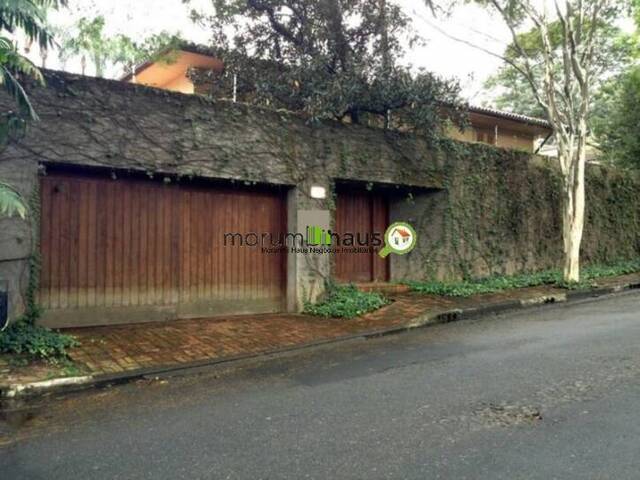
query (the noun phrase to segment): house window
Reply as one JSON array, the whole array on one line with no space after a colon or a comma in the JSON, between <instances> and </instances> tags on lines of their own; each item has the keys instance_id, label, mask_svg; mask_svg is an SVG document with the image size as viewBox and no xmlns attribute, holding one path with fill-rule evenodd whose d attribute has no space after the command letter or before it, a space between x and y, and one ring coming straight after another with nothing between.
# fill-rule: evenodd
<instances>
[{"instance_id":1,"label":"house window","mask_svg":"<svg viewBox=\"0 0 640 480\"><path fill-rule=\"evenodd\" d=\"M495 131L492 129L476 129L476 141L489 144L494 145L496 144L496 140Z\"/></svg>"}]
</instances>

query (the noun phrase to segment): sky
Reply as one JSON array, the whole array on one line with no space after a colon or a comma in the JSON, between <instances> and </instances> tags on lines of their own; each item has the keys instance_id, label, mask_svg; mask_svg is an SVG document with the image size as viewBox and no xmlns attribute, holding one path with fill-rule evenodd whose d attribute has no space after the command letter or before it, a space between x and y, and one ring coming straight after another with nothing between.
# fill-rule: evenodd
<instances>
[{"instance_id":1,"label":"sky","mask_svg":"<svg viewBox=\"0 0 640 480\"><path fill-rule=\"evenodd\" d=\"M490 97L483 87L483 82L501 66L499 59L450 38L454 36L499 53L503 51L509 40L509 32L497 18L491 16L483 9L475 5L460 5L450 16L440 15L434 17L421 0L395 0L413 20L415 29L426 41L426 45L415 47L408 52L406 61L417 67L423 67L428 70L449 78L455 77L461 82L464 97L476 105L490 104ZM195 8L206 11L211 9L211 0L191 0L189 7L185 7L182 0L71 0L69 8L49 15L52 25L69 26L82 16L94 17L100 14L105 16L108 35L123 33L133 38L141 38L165 30L197 43L209 43L210 36L206 28L193 24L189 18L189 8ZM78 60L61 63L54 54L48 56L47 67L79 72L80 65ZM40 59L36 52L31 52L32 59L39 63Z\"/></svg>"}]
</instances>

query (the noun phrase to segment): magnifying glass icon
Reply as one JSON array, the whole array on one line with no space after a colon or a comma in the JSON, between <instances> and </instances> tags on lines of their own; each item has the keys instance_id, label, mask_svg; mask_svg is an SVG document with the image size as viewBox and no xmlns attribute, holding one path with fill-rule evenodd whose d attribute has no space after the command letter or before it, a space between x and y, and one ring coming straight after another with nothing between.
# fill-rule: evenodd
<instances>
[{"instance_id":1,"label":"magnifying glass icon","mask_svg":"<svg viewBox=\"0 0 640 480\"><path fill-rule=\"evenodd\" d=\"M403 255L408 253L414 249L417 241L417 235L412 226L405 222L395 222L388 227L384 235L385 246L380 250L379 255L383 258L387 257L391 252L399 255Z\"/></svg>"}]
</instances>

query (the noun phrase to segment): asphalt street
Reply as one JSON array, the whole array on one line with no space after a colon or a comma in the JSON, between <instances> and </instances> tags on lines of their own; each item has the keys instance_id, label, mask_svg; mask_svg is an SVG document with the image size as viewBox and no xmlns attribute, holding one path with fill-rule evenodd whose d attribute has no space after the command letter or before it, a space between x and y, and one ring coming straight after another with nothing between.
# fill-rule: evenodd
<instances>
[{"instance_id":1,"label":"asphalt street","mask_svg":"<svg viewBox=\"0 0 640 480\"><path fill-rule=\"evenodd\" d=\"M0 425L0 478L5 479L536 479L639 479L640 471L640 293L631 293L602 299L452 323L376 339L356 341L203 371L196 375L156 379L10 406Z\"/></svg>"}]
</instances>

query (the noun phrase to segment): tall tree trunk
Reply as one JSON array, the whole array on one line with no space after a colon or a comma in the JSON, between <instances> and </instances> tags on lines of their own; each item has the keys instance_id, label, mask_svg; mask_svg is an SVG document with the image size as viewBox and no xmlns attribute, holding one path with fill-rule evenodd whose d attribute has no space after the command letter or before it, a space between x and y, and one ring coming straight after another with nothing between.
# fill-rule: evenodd
<instances>
[{"instance_id":1,"label":"tall tree trunk","mask_svg":"<svg viewBox=\"0 0 640 480\"><path fill-rule=\"evenodd\" d=\"M104 76L104 68L105 62L102 56L95 54L93 60L95 64L95 71L96 77L101 78L105 77Z\"/></svg>"},{"instance_id":2,"label":"tall tree trunk","mask_svg":"<svg viewBox=\"0 0 640 480\"><path fill-rule=\"evenodd\" d=\"M392 63L390 52L388 30L386 0L379 0L379 30L381 46L382 62L382 76L386 83L390 78ZM390 128L391 115L388 109L384 116L384 129L386 130Z\"/></svg>"},{"instance_id":3,"label":"tall tree trunk","mask_svg":"<svg viewBox=\"0 0 640 480\"><path fill-rule=\"evenodd\" d=\"M585 209L585 189L586 139L584 135L579 135L575 141L576 145L569 145L561 146L560 161L566 165L567 169L563 176L563 233L564 255L564 281L568 283L580 282L580 252L583 233Z\"/></svg>"},{"instance_id":4,"label":"tall tree trunk","mask_svg":"<svg viewBox=\"0 0 640 480\"><path fill-rule=\"evenodd\" d=\"M345 38L344 15L338 0L325 0L324 5L327 13L328 27L332 33L334 46L338 62L342 71L345 71L349 64L349 45L347 39Z\"/></svg>"},{"instance_id":5,"label":"tall tree trunk","mask_svg":"<svg viewBox=\"0 0 640 480\"><path fill-rule=\"evenodd\" d=\"M379 8L380 12L379 23L379 30L381 42L382 63L382 67L385 75L388 75L391 68L391 60L389 48L388 26L387 17L386 0L379 0Z\"/></svg>"},{"instance_id":6,"label":"tall tree trunk","mask_svg":"<svg viewBox=\"0 0 640 480\"><path fill-rule=\"evenodd\" d=\"M537 102L545 112L558 142L558 157L562 174L562 186L564 277L565 282L578 282L580 278L580 250L583 234L585 207L586 140L588 135L589 104L593 93L591 78L600 36L608 34L605 25L606 10L615 3L610 0L569 0L552 2L556 19L548 15L546 2L523 1L514 3L523 9L518 15L514 15L513 2L509 0L488 0L502 17L511 33L516 55L521 60L515 62L510 58L502 57L505 61L515 68L528 82ZM543 72L542 78L534 71L540 62L524 48L518 30L521 26L521 13L534 25L534 30L540 35ZM554 25L559 25L561 36L556 38L552 34Z\"/></svg>"}]
</instances>

